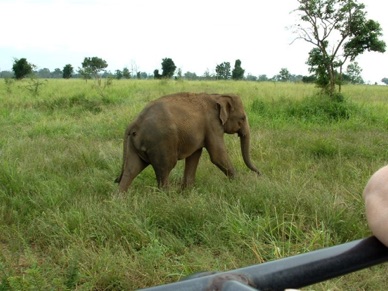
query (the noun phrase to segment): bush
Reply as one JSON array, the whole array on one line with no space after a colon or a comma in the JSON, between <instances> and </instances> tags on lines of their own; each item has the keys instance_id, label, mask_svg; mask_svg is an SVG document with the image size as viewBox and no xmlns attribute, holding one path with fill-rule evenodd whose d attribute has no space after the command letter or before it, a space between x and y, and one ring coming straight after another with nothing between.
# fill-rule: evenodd
<instances>
[{"instance_id":1,"label":"bush","mask_svg":"<svg viewBox=\"0 0 388 291\"><path fill-rule=\"evenodd\" d=\"M307 97L301 100L295 101L289 99L285 100L274 101L268 103L258 99L254 100L251 106L251 111L262 116L270 117L274 120L279 118L285 120L299 120L303 122L311 122L315 123L328 122L335 122L349 119L356 109L355 105L347 100L341 95L335 96L335 98L324 95L317 95L312 97Z\"/></svg>"},{"instance_id":2,"label":"bush","mask_svg":"<svg viewBox=\"0 0 388 291\"><path fill-rule=\"evenodd\" d=\"M333 121L339 121L345 119L349 119L352 110L354 109L352 105L341 96L336 96L336 98L330 98L325 95L320 95L308 98L303 100L299 103L294 106L289 108L288 113L290 116L294 117L308 121L326 121L330 122Z\"/></svg>"},{"instance_id":3,"label":"bush","mask_svg":"<svg viewBox=\"0 0 388 291\"><path fill-rule=\"evenodd\" d=\"M32 73L32 72L34 65L31 64L27 62L26 58L22 58L20 59L15 59L12 69L14 73L16 79L20 80L21 79Z\"/></svg>"}]
</instances>

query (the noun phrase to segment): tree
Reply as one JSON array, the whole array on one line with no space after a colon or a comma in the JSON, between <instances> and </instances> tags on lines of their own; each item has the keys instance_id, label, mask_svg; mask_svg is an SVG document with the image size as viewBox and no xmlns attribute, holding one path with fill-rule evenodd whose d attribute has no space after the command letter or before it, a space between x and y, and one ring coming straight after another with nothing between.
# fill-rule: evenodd
<instances>
[{"instance_id":1,"label":"tree","mask_svg":"<svg viewBox=\"0 0 388 291\"><path fill-rule=\"evenodd\" d=\"M176 67L172 59L170 58L164 58L162 61L161 66L162 64L162 78L170 78L173 76L176 69Z\"/></svg>"},{"instance_id":2,"label":"tree","mask_svg":"<svg viewBox=\"0 0 388 291\"><path fill-rule=\"evenodd\" d=\"M14 77L14 73L11 71L1 71L0 74L0 78L9 79Z\"/></svg>"},{"instance_id":3,"label":"tree","mask_svg":"<svg viewBox=\"0 0 388 291\"><path fill-rule=\"evenodd\" d=\"M49 69L48 68L45 68L38 70L37 75L38 77L43 78L49 78L51 77L51 73Z\"/></svg>"},{"instance_id":4,"label":"tree","mask_svg":"<svg viewBox=\"0 0 388 291\"><path fill-rule=\"evenodd\" d=\"M181 68L178 68L176 79L182 79L182 72Z\"/></svg>"},{"instance_id":5,"label":"tree","mask_svg":"<svg viewBox=\"0 0 388 291\"><path fill-rule=\"evenodd\" d=\"M282 82L286 82L290 81L291 75L287 68L281 68L281 69L278 76L277 75L277 80Z\"/></svg>"},{"instance_id":6,"label":"tree","mask_svg":"<svg viewBox=\"0 0 388 291\"><path fill-rule=\"evenodd\" d=\"M302 82L305 83L316 83L316 77L315 75L312 75L308 76L303 76L302 78Z\"/></svg>"},{"instance_id":7,"label":"tree","mask_svg":"<svg viewBox=\"0 0 388 291\"><path fill-rule=\"evenodd\" d=\"M51 78L62 78L63 76L63 71L59 68L55 68L53 72L51 72Z\"/></svg>"},{"instance_id":8,"label":"tree","mask_svg":"<svg viewBox=\"0 0 388 291\"><path fill-rule=\"evenodd\" d=\"M216 78L219 79L227 80L230 79L231 75L231 67L229 62L224 62L222 63L217 65L215 70L216 72Z\"/></svg>"},{"instance_id":9,"label":"tree","mask_svg":"<svg viewBox=\"0 0 388 291\"><path fill-rule=\"evenodd\" d=\"M213 73L212 75L209 70L210 69L206 69L206 70L203 75L203 78L206 80L210 80L214 78L215 77Z\"/></svg>"},{"instance_id":10,"label":"tree","mask_svg":"<svg viewBox=\"0 0 388 291\"><path fill-rule=\"evenodd\" d=\"M162 77L163 76L159 74L159 70L155 69L154 72L154 79L161 79Z\"/></svg>"},{"instance_id":11,"label":"tree","mask_svg":"<svg viewBox=\"0 0 388 291\"><path fill-rule=\"evenodd\" d=\"M384 78L380 81L386 84L387 86L388 84L388 78Z\"/></svg>"},{"instance_id":12,"label":"tree","mask_svg":"<svg viewBox=\"0 0 388 291\"><path fill-rule=\"evenodd\" d=\"M145 72L138 72L138 78L141 79L148 79L148 74Z\"/></svg>"},{"instance_id":13,"label":"tree","mask_svg":"<svg viewBox=\"0 0 388 291\"><path fill-rule=\"evenodd\" d=\"M259 75L258 78L259 83L260 82L264 82L269 80L267 76L268 75L262 74L264 75Z\"/></svg>"},{"instance_id":14,"label":"tree","mask_svg":"<svg viewBox=\"0 0 388 291\"><path fill-rule=\"evenodd\" d=\"M117 80L118 80L122 79L123 75L122 71L118 70L115 71L115 76Z\"/></svg>"},{"instance_id":15,"label":"tree","mask_svg":"<svg viewBox=\"0 0 388 291\"><path fill-rule=\"evenodd\" d=\"M248 73L247 78L246 76L246 80L251 81L257 81L258 78L255 76Z\"/></svg>"},{"instance_id":16,"label":"tree","mask_svg":"<svg viewBox=\"0 0 388 291\"><path fill-rule=\"evenodd\" d=\"M130 72L131 76L135 77L139 69L139 68L135 61L133 60L131 60L131 70Z\"/></svg>"},{"instance_id":17,"label":"tree","mask_svg":"<svg viewBox=\"0 0 388 291\"><path fill-rule=\"evenodd\" d=\"M317 78L317 84L331 96L335 93L336 80L341 80L342 70L343 65L348 61L354 61L356 57L366 51L385 52L386 43L378 38L383 34L381 28L378 22L366 18L365 5L357 2L357 0L298 0L300 6L296 9L300 14L301 24L297 25L296 33L298 33L297 39L302 39L316 46L309 52L309 58L307 62L310 66L310 72L315 73ZM341 91L340 82L339 83L339 92Z\"/></svg>"},{"instance_id":18,"label":"tree","mask_svg":"<svg viewBox=\"0 0 388 291\"><path fill-rule=\"evenodd\" d=\"M14 75L17 80L21 80L22 79L33 72L33 69L35 66L27 62L26 58L23 58L19 59L15 59L14 62L12 69L14 73Z\"/></svg>"},{"instance_id":19,"label":"tree","mask_svg":"<svg viewBox=\"0 0 388 291\"><path fill-rule=\"evenodd\" d=\"M68 79L71 78L74 72L74 70L71 64L66 64L68 65L65 65L63 69L63 73L62 75L64 79Z\"/></svg>"},{"instance_id":20,"label":"tree","mask_svg":"<svg viewBox=\"0 0 388 291\"><path fill-rule=\"evenodd\" d=\"M329 61L323 56L321 50L318 48L314 48L309 52L309 56L306 64L310 65L309 72L316 76L315 77L315 82L318 86L319 87L324 88L322 89L327 88L330 81L329 76L326 70Z\"/></svg>"},{"instance_id":21,"label":"tree","mask_svg":"<svg viewBox=\"0 0 388 291\"><path fill-rule=\"evenodd\" d=\"M99 77L99 73L105 69L108 65L106 61L100 58L96 57L88 58L86 57L83 62L82 65L82 69L80 70L80 74L84 76L89 76L93 77L98 80L100 79Z\"/></svg>"},{"instance_id":22,"label":"tree","mask_svg":"<svg viewBox=\"0 0 388 291\"><path fill-rule=\"evenodd\" d=\"M80 68L78 69L78 73L87 83L87 80L92 78L91 73L88 71L84 69Z\"/></svg>"},{"instance_id":23,"label":"tree","mask_svg":"<svg viewBox=\"0 0 388 291\"><path fill-rule=\"evenodd\" d=\"M364 82L361 76L362 69L361 68L358 64L357 62L351 62L347 67L347 68L346 72L349 77L351 83L354 84L363 84Z\"/></svg>"},{"instance_id":24,"label":"tree","mask_svg":"<svg viewBox=\"0 0 388 291\"><path fill-rule=\"evenodd\" d=\"M235 80L242 80L244 78L244 74L245 70L241 68L241 62L238 58L235 62L234 69L232 71L232 79Z\"/></svg>"},{"instance_id":25,"label":"tree","mask_svg":"<svg viewBox=\"0 0 388 291\"><path fill-rule=\"evenodd\" d=\"M198 77L195 72L191 72L189 71L185 73L184 74L184 78L186 79L193 80L197 80L198 78Z\"/></svg>"},{"instance_id":26,"label":"tree","mask_svg":"<svg viewBox=\"0 0 388 291\"><path fill-rule=\"evenodd\" d=\"M126 67L125 67L122 72L123 77L126 79L130 79L131 77L131 73L130 73L128 68Z\"/></svg>"}]
</instances>

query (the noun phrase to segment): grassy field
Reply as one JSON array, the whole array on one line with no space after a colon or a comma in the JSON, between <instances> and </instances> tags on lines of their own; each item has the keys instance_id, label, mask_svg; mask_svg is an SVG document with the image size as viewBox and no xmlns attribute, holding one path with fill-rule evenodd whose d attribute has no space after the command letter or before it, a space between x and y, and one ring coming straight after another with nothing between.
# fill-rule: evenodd
<instances>
[{"instance_id":1,"label":"grassy field","mask_svg":"<svg viewBox=\"0 0 388 291\"><path fill-rule=\"evenodd\" d=\"M181 81L114 81L110 86L98 88L81 80L48 80L35 91L28 87L30 81L10 82L0 81L0 290L130 290L172 282L199 271L227 270L277 259L359 239L370 235L365 218L362 191L370 175L388 162L388 86L343 86L345 102L328 102L316 96L318 92L313 85L280 83ZM247 169L242 160L236 135L225 136L230 156L239 174L235 180L229 181L210 161L206 153L201 157L195 187L181 192L178 185L182 175L182 162L171 174L172 186L167 190L158 190L151 166L136 178L127 194L119 194L114 180L121 170L122 138L126 126L147 102L162 95L180 91L239 94L242 98L251 123L252 159L265 175L258 177ZM388 266L384 264L308 287L303 290L384 290L388 284Z\"/></svg>"}]
</instances>

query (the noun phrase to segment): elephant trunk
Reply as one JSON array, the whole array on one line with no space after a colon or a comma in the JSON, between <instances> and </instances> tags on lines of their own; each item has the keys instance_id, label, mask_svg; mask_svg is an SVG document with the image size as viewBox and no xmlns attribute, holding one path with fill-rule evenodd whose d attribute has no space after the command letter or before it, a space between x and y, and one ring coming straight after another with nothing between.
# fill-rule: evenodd
<instances>
[{"instance_id":1,"label":"elephant trunk","mask_svg":"<svg viewBox=\"0 0 388 291\"><path fill-rule=\"evenodd\" d=\"M242 155L244 162L248 168L260 175L260 172L253 164L250 157L250 132L249 127L248 120L246 120L246 125L242 128L241 129L238 134L240 138L241 149Z\"/></svg>"}]
</instances>

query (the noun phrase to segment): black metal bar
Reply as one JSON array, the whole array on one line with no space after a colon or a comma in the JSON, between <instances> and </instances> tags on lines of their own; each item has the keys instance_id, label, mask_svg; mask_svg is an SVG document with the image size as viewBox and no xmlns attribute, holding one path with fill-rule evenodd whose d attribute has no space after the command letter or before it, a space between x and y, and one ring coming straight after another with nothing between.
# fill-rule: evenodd
<instances>
[{"instance_id":1,"label":"black metal bar","mask_svg":"<svg viewBox=\"0 0 388 291\"><path fill-rule=\"evenodd\" d=\"M358 240L335 246L314 251L307 253L286 258L261 264L242 268L226 272L212 274L164 285L143 289L149 291L160 291L183 290L187 291L208 290L224 290L223 287L230 286L228 282L235 281L260 290L283 290L287 288L299 288L323 281L369 267L386 262L388 261L388 249L373 236L368 238Z\"/></svg>"},{"instance_id":2,"label":"black metal bar","mask_svg":"<svg viewBox=\"0 0 388 291\"><path fill-rule=\"evenodd\" d=\"M226 282L222 285L222 291L237 291L235 290L242 291L256 291L258 290L254 288L244 284L238 281L231 280Z\"/></svg>"}]
</instances>

